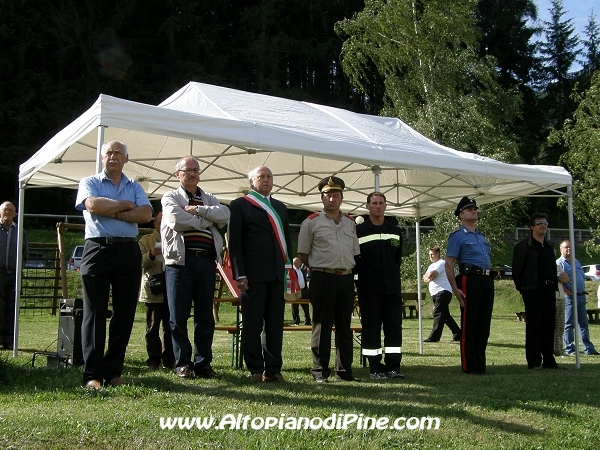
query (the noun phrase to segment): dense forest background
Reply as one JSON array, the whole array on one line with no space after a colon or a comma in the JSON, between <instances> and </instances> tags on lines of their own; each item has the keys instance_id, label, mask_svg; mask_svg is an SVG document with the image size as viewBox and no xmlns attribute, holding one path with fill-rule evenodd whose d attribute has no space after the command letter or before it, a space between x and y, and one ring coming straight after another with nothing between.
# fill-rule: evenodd
<instances>
[{"instance_id":1,"label":"dense forest background","mask_svg":"<svg viewBox=\"0 0 600 450\"><path fill-rule=\"evenodd\" d=\"M156 105L190 80L348 109L356 112L395 116L440 144L514 163L563 164L574 174L575 188L588 193L576 202L577 226L598 226L594 179L584 158L598 158L600 119L593 117L600 104L600 80L592 76L600 67L599 43L600 31L593 10L583 36L578 36L561 0L553 0L550 22L537 22L537 5L531 0L246 0L0 0L0 189L2 199L18 200L17 167L94 102L100 93ZM74 192L53 189L27 191L27 213L73 213ZM554 200L538 200L533 204L521 201L509 216L514 224L520 225L531 207L551 211L553 226L567 226L566 210Z\"/></svg>"}]
</instances>

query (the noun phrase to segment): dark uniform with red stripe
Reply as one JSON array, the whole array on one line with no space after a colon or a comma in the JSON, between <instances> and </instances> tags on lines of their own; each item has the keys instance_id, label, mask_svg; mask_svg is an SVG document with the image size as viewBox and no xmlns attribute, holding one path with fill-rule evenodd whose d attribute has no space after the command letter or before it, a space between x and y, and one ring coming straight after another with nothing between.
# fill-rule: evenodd
<instances>
[{"instance_id":1,"label":"dark uniform with red stripe","mask_svg":"<svg viewBox=\"0 0 600 450\"><path fill-rule=\"evenodd\" d=\"M461 309L461 363L463 372L470 373L486 373L486 349L489 336L494 299L494 292L493 279L490 275L491 267L491 248L483 234L476 229L472 232L464 226L449 235L446 257L456 258L459 266L460 273L457 277L457 285L465 295L464 305Z\"/></svg>"},{"instance_id":2,"label":"dark uniform with red stripe","mask_svg":"<svg viewBox=\"0 0 600 450\"><path fill-rule=\"evenodd\" d=\"M400 272L402 245L401 229L387 220L381 225L374 225L368 217L356 228L360 246L360 251L355 268L358 278L356 282L363 330L362 337L362 353L368 359L371 373L399 372L401 359L402 331L402 306ZM382 325L384 330L385 364L381 363L383 352L381 338Z\"/></svg>"}]
</instances>

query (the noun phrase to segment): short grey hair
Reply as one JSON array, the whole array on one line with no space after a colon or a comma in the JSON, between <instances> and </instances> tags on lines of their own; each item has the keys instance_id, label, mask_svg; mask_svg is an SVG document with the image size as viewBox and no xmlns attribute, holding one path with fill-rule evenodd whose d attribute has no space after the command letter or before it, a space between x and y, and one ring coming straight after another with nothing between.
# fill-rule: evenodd
<instances>
[{"instance_id":1,"label":"short grey hair","mask_svg":"<svg viewBox=\"0 0 600 450\"><path fill-rule=\"evenodd\" d=\"M0 211L6 210L5 209L9 206L7 205L12 205L16 212L16 208L13 203L9 201L6 201L1 204L0 205Z\"/></svg>"},{"instance_id":2,"label":"short grey hair","mask_svg":"<svg viewBox=\"0 0 600 450\"><path fill-rule=\"evenodd\" d=\"M264 167L262 166L256 166L247 173L248 179L251 183L252 178L257 174L259 168Z\"/></svg>"},{"instance_id":3,"label":"short grey hair","mask_svg":"<svg viewBox=\"0 0 600 450\"><path fill-rule=\"evenodd\" d=\"M192 155L188 155L184 157L183 157L175 163L175 172L176 172L180 171L185 164L184 161L190 159L195 161L198 163L198 167L200 168L200 164L198 160L196 160Z\"/></svg>"},{"instance_id":4,"label":"short grey hair","mask_svg":"<svg viewBox=\"0 0 600 450\"><path fill-rule=\"evenodd\" d=\"M257 174L259 170L260 169L264 168L268 169L271 173L272 175L272 172L270 168L264 165L259 165L250 170L247 174L249 183L252 188L254 188L253 183L252 185L252 180Z\"/></svg>"},{"instance_id":5,"label":"short grey hair","mask_svg":"<svg viewBox=\"0 0 600 450\"><path fill-rule=\"evenodd\" d=\"M109 141L104 143L101 148L101 154L105 154L107 149L112 147L113 145L117 144L123 147L124 155L128 155L128 149L126 144L122 142L117 140L112 140L114 141Z\"/></svg>"}]
</instances>

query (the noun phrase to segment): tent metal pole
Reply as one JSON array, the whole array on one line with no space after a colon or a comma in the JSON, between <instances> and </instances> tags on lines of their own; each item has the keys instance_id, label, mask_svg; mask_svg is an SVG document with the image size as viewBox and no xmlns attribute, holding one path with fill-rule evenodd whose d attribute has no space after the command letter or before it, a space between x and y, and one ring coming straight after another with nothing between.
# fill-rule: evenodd
<instances>
[{"instance_id":1,"label":"tent metal pole","mask_svg":"<svg viewBox=\"0 0 600 450\"><path fill-rule=\"evenodd\" d=\"M571 270L572 290L572 303L573 311L572 316L574 321L573 328L575 341L576 363L576 368L580 369L579 335L578 312L578 308L577 295L578 289L576 281L576 268L575 261L576 257L575 252L574 226L573 205L573 196L572 185L567 186L568 200L569 222L569 237L571 244L571 264L572 272Z\"/></svg>"},{"instance_id":2,"label":"tent metal pole","mask_svg":"<svg viewBox=\"0 0 600 450\"><path fill-rule=\"evenodd\" d=\"M416 218L415 227L415 231L416 235L415 240L416 244L417 268L417 293L418 297L417 301L418 315L419 339L419 352L422 356L424 354L423 337L422 310L421 291L422 293L421 272L421 250L420 246L421 242L420 234L420 214L418 213Z\"/></svg>"},{"instance_id":3,"label":"tent metal pole","mask_svg":"<svg viewBox=\"0 0 600 450\"><path fill-rule=\"evenodd\" d=\"M23 246L23 231L24 209L24 182L19 180L18 218L17 229L17 241L16 264L15 301L14 324L14 333L13 358L18 356L19 339L18 341L19 333L20 305L21 295L22 273L21 267L23 266L23 254L20 250Z\"/></svg>"},{"instance_id":4,"label":"tent metal pole","mask_svg":"<svg viewBox=\"0 0 600 450\"><path fill-rule=\"evenodd\" d=\"M379 166L374 166L372 169L374 176L374 190L377 192L381 191L380 190L380 178L381 170Z\"/></svg>"},{"instance_id":5,"label":"tent metal pole","mask_svg":"<svg viewBox=\"0 0 600 450\"><path fill-rule=\"evenodd\" d=\"M101 152L102 146L104 142L105 126L99 125L97 130L98 132L97 139L97 143L96 166L96 173L100 173L102 170L102 159Z\"/></svg>"}]
</instances>

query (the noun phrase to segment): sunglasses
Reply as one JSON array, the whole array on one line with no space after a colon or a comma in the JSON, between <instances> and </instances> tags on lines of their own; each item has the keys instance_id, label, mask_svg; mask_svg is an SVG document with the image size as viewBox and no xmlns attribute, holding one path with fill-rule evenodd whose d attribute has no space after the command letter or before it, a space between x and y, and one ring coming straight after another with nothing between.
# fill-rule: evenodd
<instances>
[{"instance_id":1,"label":"sunglasses","mask_svg":"<svg viewBox=\"0 0 600 450\"><path fill-rule=\"evenodd\" d=\"M535 225L540 226L548 226L548 222L542 221L538 222L536 222Z\"/></svg>"}]
</instances>

